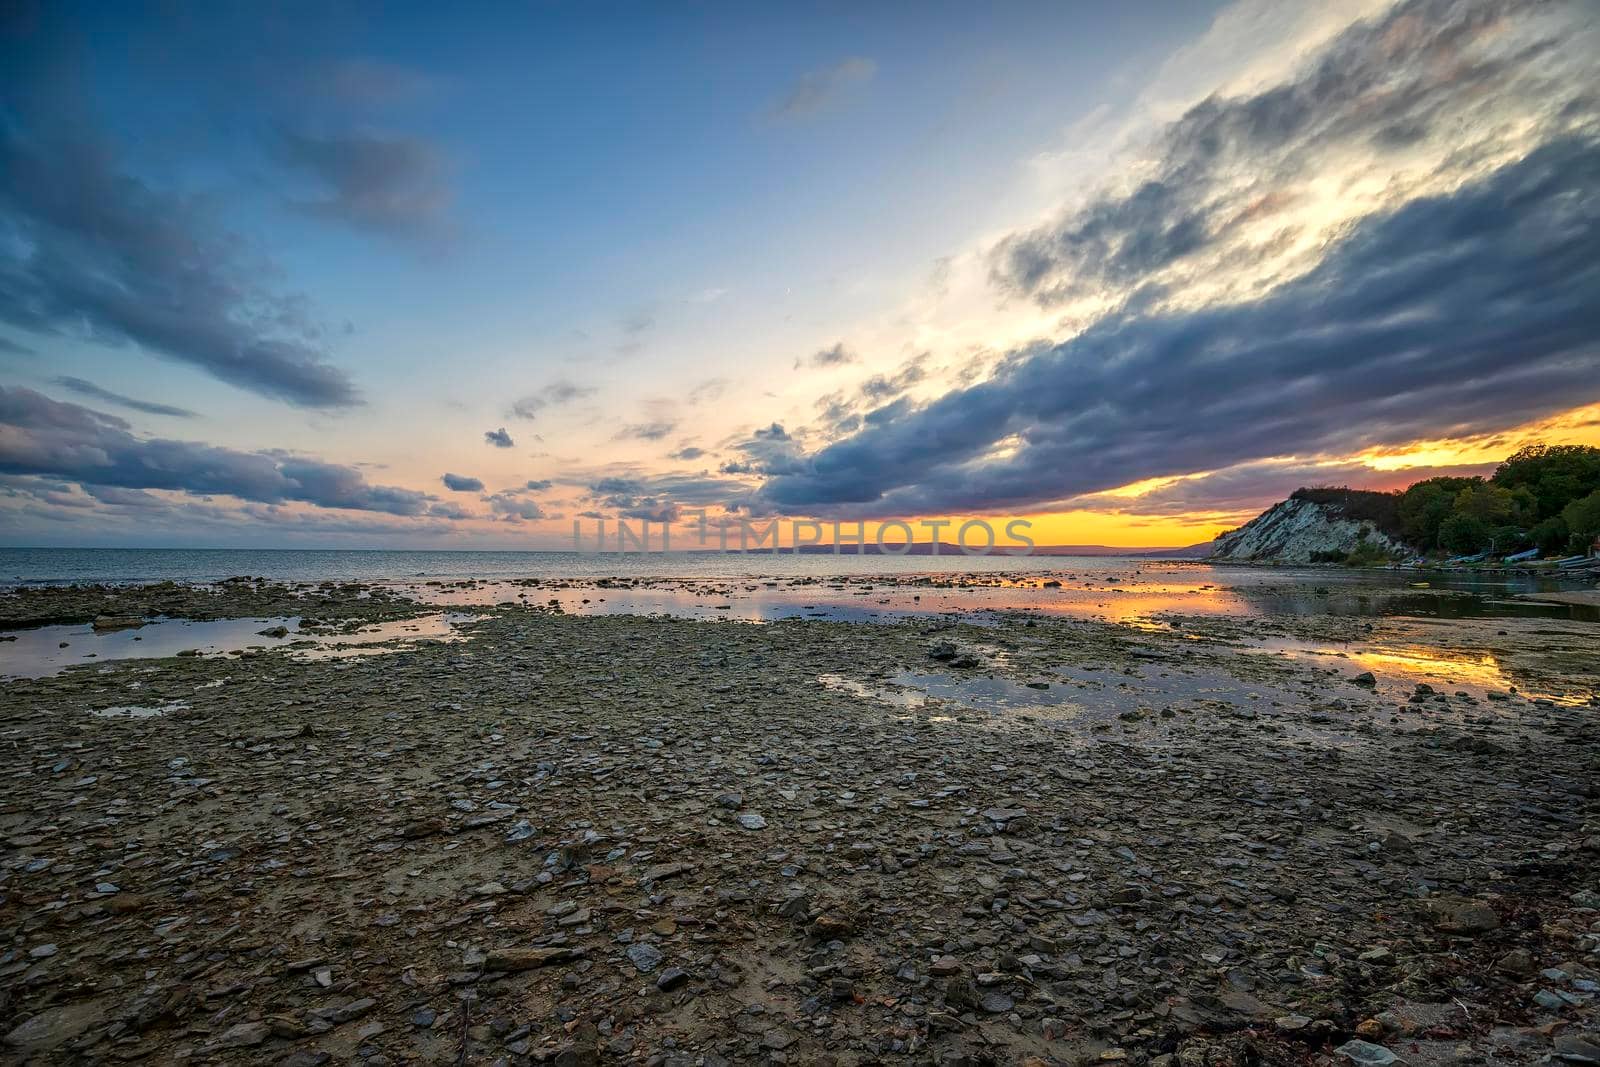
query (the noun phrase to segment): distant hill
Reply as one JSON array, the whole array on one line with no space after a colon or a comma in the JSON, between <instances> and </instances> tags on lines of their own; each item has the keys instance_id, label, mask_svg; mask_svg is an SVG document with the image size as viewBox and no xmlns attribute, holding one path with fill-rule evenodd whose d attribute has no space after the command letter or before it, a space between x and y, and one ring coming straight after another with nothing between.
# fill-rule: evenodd
<instances>
[{"instance_id":1,"label":"distant hill","mask_svg":"<svg viewBox=\"0 0 1600 1067\"><path fill-rule=\"evenodd\" d=\"M1206 542L1201 544L1167 548L1133 547L1129 548L1098 545L1040 545L1026 551L998 546L988 554L996 556L1012 555L1023 556L1169 558L1202 558L1210 553L1213 542ZM874 543L858 544L842 544L839 548L839 555L959 556L964 553L958 544L944 542L890 543L880 546ZM809 544L794 548L750 547L743 554L783 554L826 555L834 553L834 546L825 544ZM696 552L721 552L721 549L708 548L690 550Z\"/></svg>"}]
</instances>

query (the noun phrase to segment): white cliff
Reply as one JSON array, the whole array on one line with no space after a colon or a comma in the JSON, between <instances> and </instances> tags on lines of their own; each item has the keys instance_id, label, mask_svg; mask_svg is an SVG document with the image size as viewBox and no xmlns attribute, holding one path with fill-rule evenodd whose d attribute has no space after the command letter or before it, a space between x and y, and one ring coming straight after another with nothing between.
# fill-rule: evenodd
<instances>
[{"instance_id":1,"label":"white cliff","mask_svg":"<svg viewBox=\"0 0 1600 1067\"><path fill-rule=\"evenodd\" d=\"M1210 558L1235 561L1266 560L1289 563L1307 563L1327 558L1327 554L1351 552L1363 544L1369 544L1396 555L1407 554L1408 548L1375 528L1371 522L1348 519L1340 515L1337 505L1317 503L1299 498L1292 498L1275 505L1242 527L1216 538Z\"/></svg>"}]
</instances>

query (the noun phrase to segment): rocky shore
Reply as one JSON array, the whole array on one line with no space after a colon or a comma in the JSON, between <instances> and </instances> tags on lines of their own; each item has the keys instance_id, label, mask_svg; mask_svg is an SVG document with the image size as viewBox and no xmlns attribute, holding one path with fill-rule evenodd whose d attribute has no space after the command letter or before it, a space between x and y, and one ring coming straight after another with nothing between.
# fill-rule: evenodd
<instances>
[{"instance_id":1,"label":"rocky shore","mask_svg":"<svg viewBox=\"0 0 1600 1067\"><path fill-rule=\"evenodd\" d=\"M1064 617L1003 616L982 627L945 621L730 623L621 615L581 617L529 604L486 608L457 643L412 642L383 654L309 659L289 647L259 653L109 662L3 683L0 1011L7 1059L43 1062L354 1063L925 1064L1600 1063L1594 996L1600 967L1600 726L1591 624L1524 619L1478 622L1173 616L1135 626ZM208 617L308 616L332 628L432 610L381 590L235 583L198 593L109 588L0 598L7 625L151 614ZM1299 654L1312 640L1349 642L1349 655Z\"/></svg>"}]
</instances>

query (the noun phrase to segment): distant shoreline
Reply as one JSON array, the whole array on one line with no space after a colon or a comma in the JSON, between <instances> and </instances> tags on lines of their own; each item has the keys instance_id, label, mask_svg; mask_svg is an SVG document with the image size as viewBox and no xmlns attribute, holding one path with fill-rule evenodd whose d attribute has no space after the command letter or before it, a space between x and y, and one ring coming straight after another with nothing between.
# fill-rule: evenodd
<instances>
[{"instance_id":1,"label":"distant shoreline","mask_svg":"<svg viewBox=\"0 0 1600 1067\"><path fill-rule=\"evenodd\" d=\"M1049 545L1025 549L1021 546L998 546L987 552L965 552L955 543L875 544L840 544L838 552L829 544L804 544L797 547L704 548L628 551L604 550L576 550L569 548L397 548L375 547L293 547L63 546L0 546L0 552L72 552L247 553L432 554L479 555L534 554L573 557L605 557L735 555L940 556L1003 557L1054 556L1200 559L1199 551L1210 545L1121 547L1097 545Z\"/></svg>"}]
</instances>

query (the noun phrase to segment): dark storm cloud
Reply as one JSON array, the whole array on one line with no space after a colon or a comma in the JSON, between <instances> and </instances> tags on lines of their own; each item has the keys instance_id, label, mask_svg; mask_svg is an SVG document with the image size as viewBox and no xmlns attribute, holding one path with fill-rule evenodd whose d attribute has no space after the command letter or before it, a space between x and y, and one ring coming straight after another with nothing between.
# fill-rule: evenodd
<instances>
[{"instance_id":1,"label":"dark storm cloud","mask_svg":"<svg viewBox=\"0 0 1600 1067\"><path fill-rule=\"evenodd\" d=\"M832 65L805 73L797 81L768 111L768 119L776 121L796 121L810 118L830 108L854 87L870 81L876 73L877 67L873 59L862 57L848 57Z\"/></svg>"},{"instance_id":2,"label":"dark storm cloud","mask_svg":"<svg viewBox=\"0 0 1600 1067\"><path fill-rule=\"evenodd\" d=\"M119 506L149 508L164 508L167 503L163 499L143 490L99 485L86 485L82 486L84 492L103 503Z\"/></svg>"},{"instance_id":3,"label":"dark storm cloud","mask_svg":"<svg viewBox=\"0 0 1600 1067\"><path fill-rule=\"evenodd\" d=\"M450 473L444 473L441 478L442 483L451 491L460 492L482 492L485 484L477 478Z\"/></svg>"},{"instance_id":4,"label":"dark storm cloud","mask_svg":"<svg viewBox=\"0 0 1600 1067\"><path fill-rule=\"evenodd\" d=\"M723 442L724 449L738 453L741 458L725 461L719 468L719 473L733 476L755 474L771 476L796 473L803 470L803 450L800 443L780 423L774 422L765 427L758 427L746 437L739 437Z\"/></svg>"},{"instance_id":5,"label":"dark storm cloud","mask_svg":"<svg viewBox=\"0 0 1600 1067\"><path fill-rule=\"evenodd\" d=\"M1109 316L1068 341L1018 350L999 365L991 379L879 421L805 459L800 471L770 479L759 492L765 505L789 512L842 510L905 514L1023 507L1053 502L1158 476L1213 469L1276 456L1345 454L1372 446L1513 426L1600 398L1600 161L1600 137L1563 137L1451 195L1420 199L1354 226L1314 269L1253 301L1194 310Z\"/></svg>"},{"instance_id":6,"label":"dark storm cloud","mask_svg":"<svg viewBox=\"0 0 1600 1067\"><path fill-rule=\"evenodd\" d=\"M514 447L515 443L504 427L498 429L484 432L485 442L498 448L507 449Z\"/></svg>"},{"instance_id":7,"label":"dark storm cloud","mask_svg":"<svg viewBox=\"0 0 1600 1067\"><path fill-rule=\"evenodd\" d=\"M84 379L70 376L61 376L52 380L54 384L83 396L153 415L182 418L193 418L198 416L195 412L179 407L135 399L102 388Z\"/></svg>"},{"instance_id":8,"label":"dark storm cloud","mask_svg":"<svg viewBox=\"0 0 1600 1067\"><path fill-rule=\"evenodd\" d=\"M833 345L815 352L808 356L796 359L794 365L795 369L807 366L818 368L836 367L857 362L859 357L840 341Z\"/></svg>"},{"instance_id":9,"label":"dark storm cloud","mask_svg":"<svg viewBox=\"0 0 1600 1067\"><path fill-rule=\"evenodd\" d=\"M1539 16L1566 13L1582 19L1581 5L1530 0L1406 0L1377 18L1356 24L1339 36L1293 80L1248 97L1208 97L1163 131L1155 146L1151 175L1130 189L1100 195L1050 224L1003 239L993 252L992 277L1001 288L1046 304L1138 285L1157 272L1183 262L1202 270L1205 257L1250 254L1233 244L1238 224L1282 209L1286 184L1318 175L1327 160L1347 156L1398 153L1435 136L1471 156L1470 134L1497 129L1494 109L1509 100L1546 103L1556 113L1585 83L1551 59L1562 33L1557 22L1539 22Z\"/></svg>"},{"instance_id":10,"label":"dark storm cloud","mask_svg":"<svg viewBox=\"0 0 1600 1067\"><path fill-rule=\"evenodd\" d=\"M337 407L357 403L356 391L344 373L326 363L318 329L306 322L297 301L266 290L257 279L271 276L274 268L247 255L245 242L216 223L200 201L160 191L121 169L110 146L68 121L46 133L30 133L12 122L0 123L0 234L0 321L36 334L81 336L112 345L132 343L158 355L189 363L230 384L305 407Z\"/></svg>"},{"instance_id":11,"label":"dark storm cloud","mask_svg":"<svg viewBox=\"0 0 1600 1067\"><path fill-rule=\"evenodd\" d=\"M0 473L53 478L76 482L98 493L113 489L176 490L200 495L221 494L262 503L302 502L325 508L344 508L411 516L423 513L430 497L417 491L369 484L358 470L287 452L245 452L193 442L135 438L125 420L73 404L56 401L27 389L0 387Z\"/></svg>"},{"instance_id":12,"label":"dark storm cloud","mask_svg":"<svg viewBox=\"0 0 1600 1067\"><path fill-rule=\"evenodd\" d=\"M447 235L450 226L448 215L452 198L445 155L437 146L414 137L351 133L319 135L284 128L275 140L279 157L288 166L311 178L319 190L312 197L290 201L298 208L359 230L406 238L437 238Z\"/></svg>"}]
</instances>

